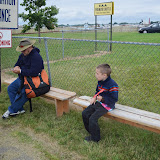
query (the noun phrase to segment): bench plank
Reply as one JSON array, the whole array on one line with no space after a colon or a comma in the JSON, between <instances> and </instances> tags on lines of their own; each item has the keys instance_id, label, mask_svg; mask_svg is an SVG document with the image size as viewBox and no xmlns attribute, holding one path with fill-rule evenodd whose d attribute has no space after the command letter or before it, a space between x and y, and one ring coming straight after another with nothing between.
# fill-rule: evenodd
<instances>
[{"instance_id":1,"label":"bench plank","mask_svg":"<svg viewBox=\"0 0 160 160\"><path fill-rule=\"evenodd\" d=\"M108 115L116 117L130 121L144 125L152 127L154 126L156 128L160 129L160 121L158 120L157 120L147 117L140 115L139 115L136 113L129 112L120 110L118 109L114 109L114 110L108 113Z\"/></svg>"},{"instance_id":2,"label":"bench plank","mask_svg":"<svg viewBox=\"0 0 160 160\"><path fill-rule=\"evenodd\" d=\"M117 109L122 110L133 113L136 113L136 111L138 115L140 115L151 118L155 119L160 120L160 115L155 113L143 110L131 107L125 106L126 105L117 104L115 105Z\"/></svg>"},{"instance_id":3,"label":"bench plank","mask_svg":"<svg viewBox=\"0 0 160 160\"><path fill-rule=\"evenodd\" d=\"M77 94L74 92L68 91L61 89L53 87L52 86L50 90L56 92L64 94L69 96L72 97L73 97Z\"/></svg>"},{"instance_id":4,"label":"bench plank","mask_svg":"<svg viewBox=\"0 0 160 160\"><path fill-rule=\"evenodd\" d=\"M49 92L48 92L45 94L40 96L48 99L55 99L56 113L57 117L59 117L63 115L63 113L68 113L69 111L69 99L74 97L75 95L76 97L76 93L74 92L68 91L61 89L53 87L51 87ZM10 84L15 80L18 78L10 78L12 79L5 80L4 83L9 84Z\"/></svg>"},{"instance_id":5,"label":"bench plank","mask_svg":"<svg viewBox=\"0 0 160 160\"><path fill-rule=\"evenodd\" d=\"M124 123L137 127L152 131L153 132L160 133L160 115L155 113L150 112L139 109L134 108L118 104L116 104L116 108L113 110L104 115L105 117L116 120L122 123ZM90 104L89 99L90 101L91 97L86 96L82 96L73 100L73 103L80 106L84 109Z\"/></svg>"},{"instance_id":6,"label":"bench plank","mask_svg":"<svg viewBox=\"0 0 160 160\"><path fill-rule=\"evenodd\" d=\"M49 97L54 99L58 99L63 101L69 99L75 96L76 95L76 93L71 96L69 95L67 95L63 93L53 92L55 91L50 90L50 91L43 95L41 96L45 97ZM52 86L51 88L53 88ZM74 96L73 96L73 95L74 95Z\"/></svg>"},{"instance_id":7,"label":"bench plank","mask_svg":"<svg viewBox=\"0 0 160 160\"><path fill-rule=\"evenodd\" d=\"M152 112L150 112L143 110L131 107L125 106L126 105L116 104L115 107L120 110L129 112L138 114L139 115L145 116L150 118L160 120L160 115ZM88 106L90 104L89 101L91 98L92 97L86 96L82 96L80 97L75 99L74 102L83 107Z\"/></svg>"},{"instance_id":8,"label":"bench plank","mask_svg":"<svg viewBox=\"0 0 160 160\"><path fill-rule=\"evenodd\" d=\"M49 97L54 99L58 99L63 101L74 97L75 95L76 97L76 93L74 92L68 91L61 89L53 87L51 87L49 92L44 95L41 96L43 97L47 97L45 98ZM15 80L18 78L10 78L12 79L8 79L4 81L4 83L9 84L10 84Z\"/></svg>"},{"instance_id":9,"label":"bench plank","mask_svg":"<svg viewBox=\"0 0 160 160\"><path fill-rule=\"evenodd\" d=\"M153 127L145 126L146 125L141 125L141 124L130 121L116 117L108 115L106 116L105 114L105 117L118 121L122 123L123 123L133 126L147 130L160 134L160 130Z\"/></svg>"}]
</instances>

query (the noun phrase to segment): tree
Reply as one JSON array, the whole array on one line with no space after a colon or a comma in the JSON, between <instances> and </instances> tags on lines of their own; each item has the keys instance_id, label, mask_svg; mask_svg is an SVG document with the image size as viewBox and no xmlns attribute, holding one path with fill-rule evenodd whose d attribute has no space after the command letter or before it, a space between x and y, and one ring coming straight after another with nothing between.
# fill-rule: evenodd
<instances>
[{"instance_id":1,"label":"tree","mask_svg":"<svg viewBox=\"0 0 160 160\"><path fill-rule=\"evenodd\" d=\"M21 17L25 23L28 19L29 22L27 26L27 24L23 25L23 28L22 33L24 33L29 30L32 28L30 27L35 27L35 31L38 31L38 35L40 38L40 29L45 26L48 30L53 29L57 26L57 22L58 20L54 16L58 14L59 11L60 10L55 7L57 6L44 7L46 4L46 0L24 0L23 3L19 4L22 6L25 6L25 11L28 11L28 14L25 14L24 12L21 14L19 14L19 17Z\"/></svg>"}]
</instances>

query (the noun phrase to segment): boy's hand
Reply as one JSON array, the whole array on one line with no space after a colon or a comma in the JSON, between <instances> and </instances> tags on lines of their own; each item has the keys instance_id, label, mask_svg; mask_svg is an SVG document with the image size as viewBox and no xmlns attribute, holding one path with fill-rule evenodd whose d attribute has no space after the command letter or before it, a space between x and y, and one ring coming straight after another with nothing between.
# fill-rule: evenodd
<instances>
[{"instance_id":1,"label":"boy's hand","mask_svg":"<svg viewBox=\"0 0 160 160\"><path fill-rule=\"evenodd\" d=\"M93 97L90 101L90 104L95 104L96 100L96 96L94 99Z\"/></svg>"},{"instance_id":2,"label":"boy's hand","mask_svg":"<svg viewBox=\"0 0 160 160\"><path fill-rule=\"evenodd\" d=\"M97 97L98 102L99 101L101 101L103 97L99 95Z\"/></svg>"}]
</instances>

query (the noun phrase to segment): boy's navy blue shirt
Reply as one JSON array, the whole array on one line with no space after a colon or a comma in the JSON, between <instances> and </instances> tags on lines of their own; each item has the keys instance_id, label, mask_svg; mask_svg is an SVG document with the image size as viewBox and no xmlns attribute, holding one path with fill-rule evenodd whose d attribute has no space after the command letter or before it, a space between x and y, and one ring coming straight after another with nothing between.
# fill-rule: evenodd
<instances>
[{"instance_id":1,"label":"boy's navy blue shirt","mask_svg":"<svg viewBox=\"0 0 160 160\"><path fill-rule=\"evenodd\" d=\"M15 65L15 66L19 66L21 69L21 75L24 76L38 76L38 72L39 74L44 68L43 60L40 54L39 55L40 50L38 48L34 47L30 53L26 56L23 55L23 53L21 53L16 64Z\"/></svg>"},{"instance_id":2,"label":"boy's navy blue shirt","mask_svg":"<svg viewBox=\"0 0 160 160\"><path fill-rule=\"evenodd\" d=\"M119 88L116 82L109 76L105 81L98 81L97 87L96 90L96 95L100 90L104 89L105 90L101 93L99 95L103 97L103 103L107 104L108 107L113 108L115 107L115 104L118 100L118 92Z\"/></svg>"}]
</instances>

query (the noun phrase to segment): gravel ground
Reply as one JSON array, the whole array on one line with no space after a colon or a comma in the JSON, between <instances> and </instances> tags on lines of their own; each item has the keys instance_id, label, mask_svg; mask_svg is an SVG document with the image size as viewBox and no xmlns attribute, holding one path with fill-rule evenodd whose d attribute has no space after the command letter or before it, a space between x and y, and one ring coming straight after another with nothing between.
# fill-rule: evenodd
<instances>
[{"instance_id":1,"label":"gravel ground","mask_svg":"<svg viewBox=\"0 0 160 160\"><path fill-rule=\"evenodd\" d=\"M47 135L35 133L32 129L28 128L24 128L17 126L10 127L12 126L2 127L0 124L0 160L86 160L86 158L76 153L69 150L65 147L65 149L63 146L59 145L57 141L54 141L50 139Z\"/></svg>"},{"instance_id":2,"label":"gravel ground","mask_svg":"<svg viewBox=\"0 0 160 160\"><path fill-rule=\"evenodd\" d=\"M41 160L41 158L43 159L40 151L39 151L35 148L34 148L33 144L26 144L22 142L19 141L17 137L13 136L15 135L13 134L19 130L16 126L16 128L6 127L8 128L0 126L0 160Z\"/></svg>"}]
</instances>

